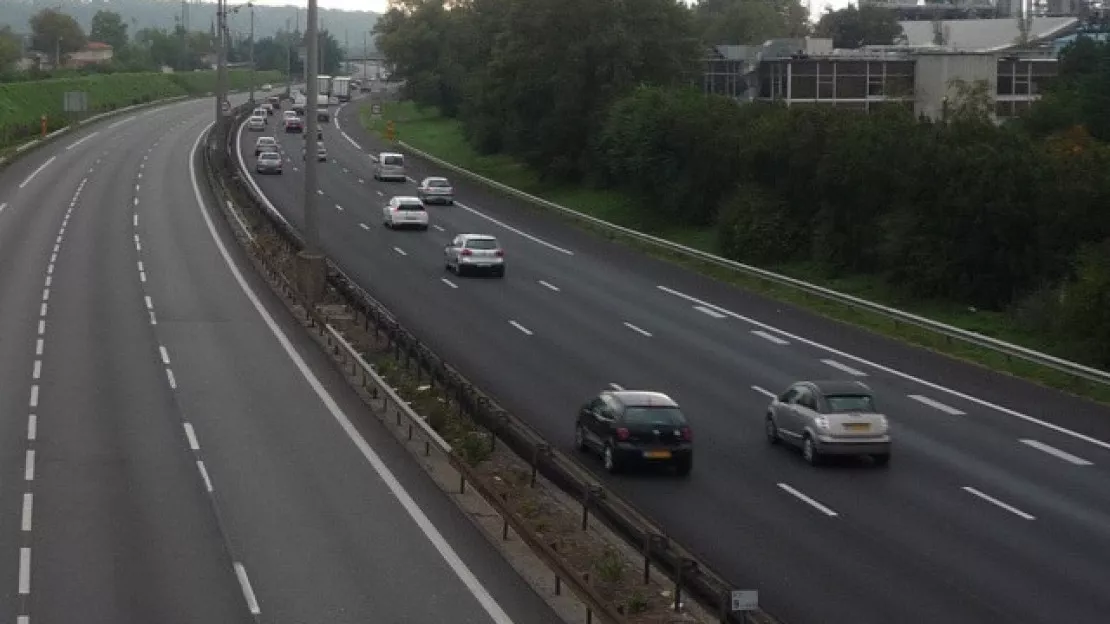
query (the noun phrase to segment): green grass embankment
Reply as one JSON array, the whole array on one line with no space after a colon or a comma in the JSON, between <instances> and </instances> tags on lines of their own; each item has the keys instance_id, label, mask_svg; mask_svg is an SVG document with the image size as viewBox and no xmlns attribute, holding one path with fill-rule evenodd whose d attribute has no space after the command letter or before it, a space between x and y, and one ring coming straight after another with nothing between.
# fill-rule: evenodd
<instances>
[{"instance_id":1,"label":"green grass embankment","mask_svg":"<svg viewBox=\"0 0 1110 624\"><path fill-rule=\"evenodd\" d=\"M620 192L546 183L525 166L505 154L482 156L467 143L459 121L443 117L434 108L420 109L410 102L386 103L380 120L371 119L368 104L359 111L363 126L383 136L387 121L394 121L398 140L475 173L574 210L630 228L647 231L637 208L638 201ZM1040 366L955 340L869 312L810 295L793 288L771 283L734 271L626 239L627 244L719 279L864 329L1061 390L1110 404L1110 387L1086 381ZM973 310L953 302L912 300L899 296L877 276L861 275L827 278L813 265L779 265L767 269L974 332L1051 354L1055 346L1036 334L1025 331L1006 313ZM673 228L649 231L653 235L717 255L715 228Z\"/></svg>"},{"instance_id":2,"label":"green grass embankment","mask_svg":"<svg viewBox=\"0 0 1110 624\"><path fill-rule=\"evenodd\" d=\"M26 82L0 84L0 148L32 139L41 133L40 117L45 114L48 120L48 131L54 131L68 124L72 120L64 111L64 94L69 91L83 91L88 93L88 116L129 106L177 96L200 95L215 90L216 72L209 71L177 74L149 73L119 73L82 76ZM229 82L232 89L247 88L251 75L246 71L229 71ZM258 72L256 76L257 84L281 81L280 72Z\"/></svg>"}]
</instances>

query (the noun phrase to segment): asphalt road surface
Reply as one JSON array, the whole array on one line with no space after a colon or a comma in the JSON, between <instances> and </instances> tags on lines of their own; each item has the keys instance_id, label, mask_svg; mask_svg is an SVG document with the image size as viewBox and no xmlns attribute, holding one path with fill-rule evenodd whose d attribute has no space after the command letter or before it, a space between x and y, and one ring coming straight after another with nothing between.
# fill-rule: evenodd
<instances>
[{"instance_id":1,"label":"asphalt road surface","mask_svg":"<svg viewBox=\"0 0 1110 624\"><path fill-rule=\"evenodd\" d=\"M451 363L565 451L572 448L574 414L595 392L614 386L665 391L678 400L694 424L695 468L689 480L654 474L608 477L594 457L581 460L741 588L758 588L762 604L791 623L855 622L860 623L1104 622L1109 611L1110 553L1110 409L901 344L741 291L594 237L537 210L410 157L407 183L373 181L368 154L385 146L357 125L358 100L341 108L337 123L323 124L330 160L320 166L320 225L325 251ZM862 379L874 389L892 422L896 443L888 470L853 460L813 469L791 450L766 444L762 427L769 398L798 379ZM456 206L429 206L432 228L425 232L386 230L380 209L392 195L415 195L415 181L429 175L448 175L456 186ZM494 233L506 247L507 277L503 280L459 278L444 270L442 249L455 233ZM284 176L254 176L266 196L295 226L301 224L303 196L302 136L273 132L289 156ZM255 133L242 132L244 161L252 167Z\"/></svg>"},{"instance_id":2,"label":"asphalt road surface","mask_svg":"<svg viewBox=\"0 0 1110 624\"><path fill-rule=\"evenodd\" d=\"M374 419L246 264L216 209L202 207L193 148L212 117L210 100L186 102L104 121L34 152L0 173L0 473L0 615L4 622L173 623L557 622L554 615Z\"/></svg>"}]
</instances>

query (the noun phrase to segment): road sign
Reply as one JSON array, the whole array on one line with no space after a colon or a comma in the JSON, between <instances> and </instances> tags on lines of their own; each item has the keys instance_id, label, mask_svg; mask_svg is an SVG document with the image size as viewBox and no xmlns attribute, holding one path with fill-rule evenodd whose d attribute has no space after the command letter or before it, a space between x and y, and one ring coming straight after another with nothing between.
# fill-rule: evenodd
<instances>
[{"instance_id":1,"label":"road sign","mask_svg":"<svg viewBox=\"0 0 1110 624\"><path fill-rule=\"evenodd\" d=\"M758 590L733 590L731 593L731 603L732 611L753 611L758 609Z\"/></svg>"},{"instance_id":2,"label":"road sign","mask_svg":"<svg viewBox=\"0 0 1110 624\"><path fill-rule=\"evenodd\" d=\"M371 113L372 117L376 118L380 118L382 113L382 107L380 103L371 103Z\"/></svg>"},{"instance_id":3,"label":"road sign","mask_svg":"<svg viewBox=\"0 0 1110 624\"><path fill-rule=\"evenodd\" d=\"M64 112L86 112L88 109L88 96L87 92L81 91L68 91L64 93Z\"/></svg>"}]
</instances>

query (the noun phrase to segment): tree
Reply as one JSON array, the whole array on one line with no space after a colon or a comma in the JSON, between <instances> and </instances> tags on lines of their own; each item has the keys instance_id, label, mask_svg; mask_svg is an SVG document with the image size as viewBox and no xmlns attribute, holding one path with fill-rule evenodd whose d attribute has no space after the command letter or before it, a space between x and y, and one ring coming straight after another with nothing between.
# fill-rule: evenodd
<instances>
[{"instance_id":1,"label":"tree","mask_svg":"<svg viewBox=\"0 0 1110 624\"><path fill-rule=\"evenodd\" d=\"M890 45L903 35L903 31L897 20L896 14L888 9L867 5L860 8L850 5L846 8L836 11L829 9L821 16L816 28L817 35L823 37L832 37L834 48L846 48L853 49L868 45Z\"/></svg>"},{"instance_id":2,"label":"tree","mask_svg":"<svg viewBox=\"0 0 1110 624\"><path fill-rule=\"evenodd\" d=\"M0 28L0 71L6 70L20 59L22 52L21 47L21 43L18 36L14 34L10 26L5 25Z\"/></svg>"},{"instance_id":3,"label":"tree","mask_svg":"<svg viewBox=\"0 0 1110 624\"><path fill-rule=\"evenodd\" d=\"M91 24L90 37L93 41L105 43L112 46L115 51L122 51L128 42L128 27L118 12L99 10L93 17Z\"/></svg>"},{"instance_id":4,"label":"tree","mask_svg":"<svg viewBox=\"0 0 1110 624\"><path fill-rule=\"evenodd\" d=\"M760 44L769 39L784 37L801 37L809 34L808 13L798 0L700 0L694 9L703 42L709 45L729 45Z\"/></svg>"},{"instance_id":5,"label":"tree","mask_svg":"<svg viewBox=\"0 0 1110 624\"><path fill-rule=\"evenodd\" d=\"M80 26L73 17L53 9L44 9L31 17L30 24L33 35L33 45L36 50L52 55L59 50L62 55L78 51L86 45L86 37Z\"/></svg>"}]
</instances>

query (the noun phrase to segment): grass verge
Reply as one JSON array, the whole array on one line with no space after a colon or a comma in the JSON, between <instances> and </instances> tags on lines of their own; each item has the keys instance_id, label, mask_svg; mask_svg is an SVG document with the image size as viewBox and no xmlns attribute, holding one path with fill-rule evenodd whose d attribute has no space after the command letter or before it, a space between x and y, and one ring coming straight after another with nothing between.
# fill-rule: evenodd
<instances>
[{"instance_id":1,"label":"grass verge","mask_svg":"<svg viewBox=\"0 0 1110 624\"><path fill-rule=\"evenodd\" d=\"M480 175L569 208L623 226L639 230L697 249L717 254L714 229L710 228L649 229L635 211L635 200L620 192L546 183L525 166L506 155L481 155L468 145L459 121L443 117L433 108L419 108L410 102L385 102L381 119L371 118L368 105L359 110L364 127L382 136L387 122L393 120L399 140ZM857 327L1020 378L1110 405L1110 386L1091 382L1030 362L945 337L917 327L695 259L690 258L590 226L604 236L718 279ZM976 311L951 302L910 300L896 295L876 276L858 275L828 279L814 265L798 264L768 267L767 269L981 334L1062 357L1055 345L1037 334L1025 331L1005 313Z\"/></svg>"}]
</instances>

